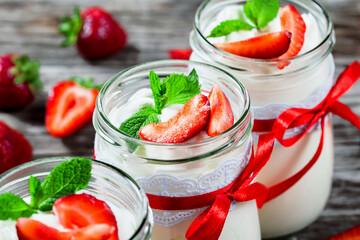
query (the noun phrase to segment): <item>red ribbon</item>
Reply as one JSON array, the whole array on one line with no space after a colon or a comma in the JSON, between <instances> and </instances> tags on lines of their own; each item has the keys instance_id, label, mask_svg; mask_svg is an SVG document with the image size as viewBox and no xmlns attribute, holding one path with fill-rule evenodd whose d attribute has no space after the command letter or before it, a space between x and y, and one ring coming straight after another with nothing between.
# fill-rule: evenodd
<instances>
[{"instance_id":1,"label":"red ribbon","mask_svg":"<svg viewBox=\"0 0 360 240\"><path fill-rule=\"evenodd\" d=\"M266 196L267 189L263 184L257 183L251 183L258 173L269 159L272 151L274 140L272 134L262 134L259 138L259 143L263 142L267 144L258 144L258 150L255 156L252 154L248 164L241 174L231 183L227 186L219 190L204 194L195 196L183 197L170 197L147 194L151 208L162 210L176 210L193 209L211 205L205 211L196 218L190 226L186 234L186 238L191 240L204 239L214 240L219 238L228 213L229 211L232 200L243 202L255 199L261 199L262 196Z\"/></svg>"},{"instance_id":2,"label":"red ribbon","mask_svg":"<svg viewBox=\"0 0 360 240\"><path fill-rule=\"evenodd\" d=\"M225 187L216 191L196 196L182 197L169 197L147 194L151 208L165 210L176 210L193 209L203 207L210 205L207 209L194 220L190 226L186 234L186 238L192 240L205 239L214 240L219 238L231 205L232 200L240 202L256 199L259 207L284 192L297 182L316 162L321 153L323 143L325 116L330 112L339 116L347 120L356 126L360 131L360 119L346 106L337 100L352 87L360 76L360 64L355 61L340 75L336 84L329 92L325 99L312 109L291 108L282 113L276 120L271 119L267 120L256 120L254 130L267 133L260 134L256 154L252 155L248 165L241 174L232 183ZM320 121L322 132L318 148L314 156L306 166L293 176L269 188L260 183L251 183L260 170L263 168L269 159L274 145L275 138L285 146L291 146L301 139L318 121ZM284 135L287 129L304 125L307 126L303 133L288 139L284 139Z\"/></svg>"}]
</instances>

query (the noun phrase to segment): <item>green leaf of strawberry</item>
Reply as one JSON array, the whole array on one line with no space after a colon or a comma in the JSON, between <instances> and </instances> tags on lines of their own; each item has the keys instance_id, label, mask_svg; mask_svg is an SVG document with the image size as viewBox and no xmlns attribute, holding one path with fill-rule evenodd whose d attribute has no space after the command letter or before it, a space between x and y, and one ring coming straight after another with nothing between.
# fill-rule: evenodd
<instances>
[{"instance_id":1,"label":"green leaf of strawberry","mask_svg":"<svg viewBox=\"0 0 360 240\"><path fill-rule=\"evenodd\" d=\"M80 13L79 7L75 7L73 11L73 15L70 17L65 16L61 17L61 23L58 28L58 31L63 34L66 38L61 44L62 47L67 47L76 43L78 37L78 33L79 33L82 27L82 19Z\"/></svg>"},{"instance_id":2,"label":"green leaf of strawberry","mask_svg":"<svg viewBox=\"0 0 360 240\"><path fill-rule=\"evenodd\" d=\"M68 79L71 80L77 83L81 86L88 89L95 89L99 90L101 89L103 85L98 85L94 83L94 79L92 77L88 77L86 78L74 76Z\"/></svg>"},{"instance_id":3,"label":"green leaf of strawberry","mask_svg":"<svg viewBox=\"0 0 360 240\"><path fill-rule=\"evenodd\" d=\"M21 83L28 83L30 89L33 94L37 91L43 89L43 85L40 79L39 71L40 65L39 61L35 60L31 61L29 57L26 55L22 55L20 56L15 56L13 59L14 65L15 66L10 69L10 73L15 76L14 82L18 84Z\"/></svg>"}]
</instances>

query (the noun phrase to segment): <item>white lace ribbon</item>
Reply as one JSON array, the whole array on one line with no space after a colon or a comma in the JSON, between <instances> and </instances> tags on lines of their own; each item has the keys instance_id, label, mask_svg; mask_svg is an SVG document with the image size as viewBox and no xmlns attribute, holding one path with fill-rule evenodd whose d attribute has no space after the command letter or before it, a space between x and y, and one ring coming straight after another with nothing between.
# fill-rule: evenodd
<instances>
[{"instance_id":1,"label":"white lace ribbon","mask_svg":"<svg viewBox=\"0 0 360 240\"><path fill-rule=\"evenodd\" d=\"M235 180L247 165L252 153L252 139L250 136L244 144L246 150L237 156L229 159L225 159L211 171L197 178L179 178L170 174L165 174L163 173L150 176L145 176L135 177L136 182L140 185L145 192L153 195L179 197L186 196L194 196L218 190L228 185ZM183 221L194 218L200 214L206 207L202 208L178 211L171 211L153 210L154 220L155 223L162 226L169 227L177 224ZM119 159L113 159L109 150L109 148L122 148L119 146L113 146L102 139L96 134L95 141L95 151L96 159L105 161L121 168L121 162L119 165ZM123 162L125 164L131 164L131 162Z\"/></svg>"}]
</instances>

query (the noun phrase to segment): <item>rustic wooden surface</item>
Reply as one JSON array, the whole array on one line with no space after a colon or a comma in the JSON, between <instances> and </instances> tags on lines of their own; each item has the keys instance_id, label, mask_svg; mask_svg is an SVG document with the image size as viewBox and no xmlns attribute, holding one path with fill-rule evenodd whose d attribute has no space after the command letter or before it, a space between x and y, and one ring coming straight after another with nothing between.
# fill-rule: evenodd
<instances>
[{"instance_id":1,"label":"rustic wooden surface","mask_svg":"<svg viewBox=\"0 0 360 240\"><path fill-rule=\"evenodd\" d=\"M115 0L111 1L81 0L64 0L60 1L50 0L0 0L0 54L11 52L24 53L29 54L31 58L39 59L42 63L41 74L44 85L44 90L32 105L21 111L9 112L0 112L0 118L21 131L30 141L34 150L34 159L51 156L65 155L92 156L94 131L91 125L75 136L65 139L57 139L48 135L44 127L44 118L46 94L56 82L75 75L82 76L93 76L99 84L126 67L143 62L168 58L166 50L170 48L189 47L188 35L192 27L194 13L201 0ZM315 239L322 239L338 233L360 223L360 135L353 126L335 116L334 120L335 138L335 152L336 158L333 188L330 199L325 210L317 221L305 229L286 238L290 240ZM57 32L58 17L72 12L72 8L75 3L82 7L90 6L98 4L111 11L127 30L129 37L129 43L124 50L112 57L105 60L94 62L86 62L78 56L73 48L63 49L58 46L63 38ZM336 64L336 77L345 66L356 60L360 61L360 0L323 0L319 2L329 11L334 23L337 41L333 52ZM360 82L341 99L360 116Z\"/></svg>"}]
</instances>

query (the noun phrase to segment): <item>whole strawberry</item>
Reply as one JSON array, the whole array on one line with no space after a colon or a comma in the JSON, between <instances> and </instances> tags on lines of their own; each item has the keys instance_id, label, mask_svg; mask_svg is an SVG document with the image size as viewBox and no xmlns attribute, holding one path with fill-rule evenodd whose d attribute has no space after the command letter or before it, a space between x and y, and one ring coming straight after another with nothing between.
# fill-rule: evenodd
<instances>
[{"instance_id":1,"label":"whole strawberry","mask_svg":"<svg viewBox=\"0 0 360 240\"><path fill-rule=\"evenodd\" d=\"M0 121L0 174L16 166L29 161L32 159L32 147L23 135L19 132L11 128L4 123Z\"/></svg>"},{"instance_id":2,"label":"whole strawberry","mask_svg":"<svg viewBox=\"0 0 360 240\"><path fill-rule=\"evenodd\" d=\"M34 96L37 90L42 89L42 84L40 80L39 73L39 69L40 65L38 61L30 61L29 57L25 55L5 54L7 55L0 56L0 109L9 109L20 108L24 107L29 104L34 100Z\"/></svg>"},{"instance_id":3,"label":"whole strawberry","mask_svg":"<svg viewBox=\"0 0 360 240\"><path fill-rule=\"evenodd\" d=\"M97 96L99 92L100 86L94 85L92 78L85 79L77 77L70 78L71 79L57 83L49 94L47 102L45 120L45 125L48 132L53 136L61 138L70 136L79 131L91 122Z\"/></svg>"},{"instance_id":4,"label":"whole strawberry","mask_svg":"<svg viewBox=\"0 0 360 240\"><path fill-rule=\"evenodd\" d=\"M74 12L72 17L62 17L62 22L59 27L59 31L67 38L60 44L64 47L72 45L76 43L77 49L81 56L87 59L92 60L104 58L117 52L125 46L127 41L127 34L121 25L106 11L98 6L94 6L84 10L80 13L79 8L75 7Z\"/></svg>"}]
</instances>

